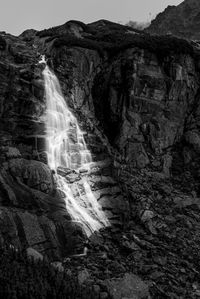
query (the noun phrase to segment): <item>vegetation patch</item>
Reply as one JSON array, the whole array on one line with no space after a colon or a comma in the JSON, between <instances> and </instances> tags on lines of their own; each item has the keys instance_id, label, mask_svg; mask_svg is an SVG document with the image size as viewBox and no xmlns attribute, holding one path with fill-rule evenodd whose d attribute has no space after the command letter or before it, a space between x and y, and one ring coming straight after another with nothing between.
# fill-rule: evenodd
<instances>
[{"instance_id":1,"label":"vegetation patch","mask_svg":"<svg viewBox=\"0 0 200 299\"><path fill-rule=\"evenodd\" d=\"M57 47L66 46L70 47L75 46L95 50L99 52L102 57L106 52L110 58L120 52L132 47L136 47L150 51L156 54L159 59L172 54L188 54L194 57L194 50L192 45L186 40L172 36L164 35L166 36L151 35L143 31L138 30L131 27L103 20L98 21L87 25L78 21L70 21L61 26L54 27L37 33L38 37L48 37L47 42L54 40L53 47ZM79 38L72 34L68 30L72 24L76 24L82 27L83 31L83 38Z\"/></svg>"},{"instance_id":2,"label":"vegetation patch","mask_svg":"<svg viewBox=\"0 0 200 299\"><path fill-rule=\"evenodd\" d=\"M55 299L59 298L60 299L90 299L94 298L94 294L91 288L83 289L78 283L77 278L67 275L66 272L60 272L46 261L40 261L36 262L28 257L25 253L23 254L8 246L6 247L0 248L0 298L13 299L36 299L34 298L41 299L50 298Z\"/></svg>"},{"instance_id":3,"label":"vegetation patch","mask_svg":"<svg viewBox=\"0 0 200 299\"><path fill-rule=\"evenodd\" d=\"M100 53L101 57L106 52L111 56L118 54L120 52L132 47L136 47L148 50L156 54L160 59L171 54L188 54L194 57L194 52L193 48L191 44L185 40L174 37L162 36L138 35L133 36L129 34L124 35L116 32L115 36L108 33L101 38L99 36L96 40L95 38L80 39L73 36L57 37L54 42L53 47L69 46L68 47L76 46L96 50Z\"/></svg>"}]
</instances>

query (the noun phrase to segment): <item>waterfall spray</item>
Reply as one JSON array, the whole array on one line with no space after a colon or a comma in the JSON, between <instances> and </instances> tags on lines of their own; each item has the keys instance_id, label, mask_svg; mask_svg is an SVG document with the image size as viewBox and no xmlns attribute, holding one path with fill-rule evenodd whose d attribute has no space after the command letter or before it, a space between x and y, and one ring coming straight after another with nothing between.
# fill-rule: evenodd
<instances>
[{"instance_id":1,"label":"waterfall spray","mask_svg":"<svg viewBox=\"0 0 200 299\"><path fill-rule=\"evenodd\" d=\"M45 95L47 108L46 113L46 147L48 163L49 167L54 171L58 189L60 190L63 195L66 204L66 208L72 219L73 220L81 223L84 230L88 236L101 228L109 225L109 222L106 217L92 191L86 176L83 177L79 182L75 184L75 187L68 183L66 179L58 173L58 167L60 167L78 171L83 168L89 172L92 161L92 156L86 145L83 133L81 130L75 117L69 109L62 94L61 88L58 80L55 74L48 67L44 56L42 55L39 63L44 63L45 67L43 71L43 75L45 84Z\"/></svg>"}]
</instances>

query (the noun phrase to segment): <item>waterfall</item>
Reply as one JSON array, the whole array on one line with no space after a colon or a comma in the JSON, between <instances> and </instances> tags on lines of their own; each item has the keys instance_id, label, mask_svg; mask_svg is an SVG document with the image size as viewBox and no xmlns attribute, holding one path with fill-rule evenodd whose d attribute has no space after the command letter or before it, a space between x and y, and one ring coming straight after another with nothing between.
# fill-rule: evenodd
<instances>
[{"instance_id":1,"label":"waterfall","mask_svg":"<svg viewBox=\"0 0 200 299\"><path fill-rule=\"evenodd\" d=\"M56 76L49 68L46 63L44 55L41 59L39 63L44 63L45 65L43 72L45 87L45 95L47 108L46 113L46 149L49 168L53 171L58 190L62 194L66 204L66 208L73 221L80 223L88 236L101 228L109 225L109 222L92 191L86 174L77 182L69 183L64 176L60 175L58 170L59 168L71 170L78 174L81 169L89 174L92 161L92 157L90 152L87 147L84 139L84 135L79 126L77 120L73 114L69 109L62 94L61 88L58 80Z\"/></svg>"}]
</instances>

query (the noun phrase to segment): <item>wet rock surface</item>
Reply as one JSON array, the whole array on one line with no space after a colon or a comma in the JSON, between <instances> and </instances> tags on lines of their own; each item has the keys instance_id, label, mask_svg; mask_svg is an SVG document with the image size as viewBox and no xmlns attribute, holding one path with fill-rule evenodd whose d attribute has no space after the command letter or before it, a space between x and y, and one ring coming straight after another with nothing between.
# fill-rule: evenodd
<instances>
[{"instance_id":1,"label":"wet rock surface","mask_svg":"<svg viewBox=\"0 0 200 299\"><path fill-rule=\"evenodd\" d=\"M164 56L137 45L132 44L116 52L107 45L100 49L90 43L92 39L99 42L105 41L104 30L115 34L119 27L112 29L115 25L103 20L87 26L76 22L70 22L52 29L38 33L33 30L24 32L20 37L14 37L8 34L0 33L0 191L0 242L10 244L18 249L32 248L54 263L54 267L64 270L70 277L77 277L86 293L91 288L98 298L198 298L200 293L199 280L199 219L200 200L199 195L199 154L200 144L199 121L199 80L198 57L183 53L166 52ZM45 150L45 113L44 84L42 76L42 66L37 64L40 54L46 54L50 66L59 78L67 104L76 117L84 134L87 145L92 154L93 162L89 171L83 168L78 171L60 167L57 172L66 179L76 194L76 188L85 178L89 182L92 191L109 219L111 226L91 236L88 243L79 223L72 221L66 209L62 195L56 187L56 183L52 173L47 164L47 156ZM61 42L60 37L70 33L71 44Z\"/></svg>"}]
</instances>

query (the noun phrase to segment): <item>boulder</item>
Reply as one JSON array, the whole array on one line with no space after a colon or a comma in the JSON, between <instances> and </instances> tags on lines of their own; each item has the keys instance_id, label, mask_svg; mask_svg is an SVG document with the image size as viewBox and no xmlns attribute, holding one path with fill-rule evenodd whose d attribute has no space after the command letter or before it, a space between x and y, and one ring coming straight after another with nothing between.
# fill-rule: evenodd
<instances>
[{"instance_id":1,"label":"boulder","mask_svg":"<svg viewBox=\"0 0 200 299\"><path fill-rule=\"evenodd\" d=\"M64 272L64 268L61 262L55 261L56 262L52 262L51 264L54 268L60 272Z\"/></svg>"},{"instance_id":2,"label":"boulder","mask_svg":"<svg viewBox=\"0 0 200 299\"><path fill-rule=\"evenodd\" d=\"M90 277L90 275L88 271L86 270L88 269L84 269L78 272L78 281L80 285L84 284Z\"/></svg>"},{"instance_id":3,"label":"boulder","mask_svg":"<svg viewBox=\"0 0 200 299\"><path fill-rule=\"evenodd\" d=\"M106 285L109 293L112 297L114 299L125 299L123 298L130 299L144 299L148 298L149 294L148 286L137 276L133 274L127 273L121 278L114 279L108 280L106 280Z\"/></svg>"},{"instance_id":4,"label":"boulder","mask_svg":"<svg viewBox=\"0 0 200 299\"><path fill-rule=\"evenodd\" d=\"M43 259L43 255L33 248L30 247L26 249L27 255L28 257L33 259L35 262L40 261L44 260Z\"/></svg>"}]
</instances>

